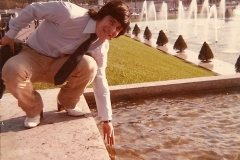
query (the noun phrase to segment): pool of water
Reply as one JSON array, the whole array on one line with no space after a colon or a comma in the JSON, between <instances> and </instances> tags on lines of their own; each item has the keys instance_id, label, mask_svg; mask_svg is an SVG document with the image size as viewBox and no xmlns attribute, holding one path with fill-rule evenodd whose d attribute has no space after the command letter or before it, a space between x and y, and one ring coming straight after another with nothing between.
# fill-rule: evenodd
<instances>
[{"instance_id":1,"label":"pool of water","mask_svg":"<svg viewBox=\"0 0 240 160\"><path fill-rule=\"evenodd\" d=\"M225 90L220 91L191 94L164 95L162 96L143 99L136 99L123 101L113 104L113 124L115 129L116 143L113 147L111 153L112 160L183 160L230 160L240 160L240 90ZM101 126L100 120L96 115L96 109L91 109L100 130Z\"/></svg>"}]
</instances>

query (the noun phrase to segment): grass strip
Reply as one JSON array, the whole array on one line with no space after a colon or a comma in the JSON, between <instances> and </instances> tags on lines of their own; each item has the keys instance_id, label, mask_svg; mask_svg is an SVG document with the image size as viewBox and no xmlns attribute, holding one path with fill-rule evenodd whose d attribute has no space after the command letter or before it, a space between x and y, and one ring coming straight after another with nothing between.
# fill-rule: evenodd
<instances>
[{"instance_id":1,"label":"grass strip","mask_svg":"<svg viewBox=\"0 0 240 160\"><path fill-rule=\"evenodd\" d=\"M109 84L110 85L128 84L145 82L162 81L190 78L211 76L215 75L213 72L189 63L185 61L171 55L165 53L147 45L125 36L120 37L110 41L110 49L108 57L108 66L106 71Z\"/></svg>"},{"instance_id":2,"label":"grass strip","mask_svg":"<svg viewBox=\"0 0 240 160\"><path fill-rule=\"evenodd\" d=\"M194 78L199 77L214 76L215 74L210 71L192 64L168 54L162 52L154 48L137 41L125 36L120 37L115 39L110 40L110 49L108 55L108 65L106 71L108 82L110 86L117 85L129 84L146 82L163 81L179 79ZM49 84L43 83L35 83L34 86L36 90L43 89L47 89L61 87Z\"/></svg>"}]
</instances>

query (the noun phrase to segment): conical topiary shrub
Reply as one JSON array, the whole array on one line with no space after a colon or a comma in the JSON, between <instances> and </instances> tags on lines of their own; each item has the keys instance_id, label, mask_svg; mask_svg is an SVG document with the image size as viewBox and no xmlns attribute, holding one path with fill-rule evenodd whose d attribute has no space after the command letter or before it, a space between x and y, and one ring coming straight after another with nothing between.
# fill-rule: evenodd
<instances>
[{"instance_id":1,"label":"conical topiary shrub","mask_svg":"<svg viewBox=\"0 0 240 160\"><path fill-rule=\"evenodd\" d=\"M140 29L136 23L135 25L132 32L133 35L138 36L139 32L140 34Z\"/></svg>"},{"instance_id":2,"label":"conical topiary shrub","mask_svg":"<svg viewBox=\"0 0 240 160\"><path fill-rule=\"evenodd\" d=\"M235 64L235 69L236 73L240 73L240 56L239 56Z\"/></svg>"},{"instance_id":3,"label":"conical topiary shrub","mask_svg":"<svg viewBox=\"0 0 240 160\"><path fill-rule=\"evenodd\" d=\"M231 11L228 9L226 9L225 14L225 18L230 18L232 15Z\"/></svg>"},{"instance_id":4,"label":"conical topiary shrub","mask_svg":"<svg viewBox=\"0 0 240 160\"><path fill-rule=\"evenodd\" d=\"M143 35L146 40L150 40L152 36L152 34L148 27L149 26L147 26L144 31L144 35Z\"/></svg>"},{"instance_id":5,"label":"conical topiary shrub","mask_svg":"<svg viewBox=\"0 0 240 160\"><path fill-rule=\"evenodd\" d=\"M203 62L210 62L210 59L214 58L213 52L212 51L208 44L205 42L204 42L202 47L200 51L200 53L198 57L198 59L202 61Z\"/></svg>"},{"instance_id":6,"label":"conical topiary shrub","mask_svg":"<svg viewBox=\"0 0 240 160\"><path fill-rule=\"evenodd\" d=\"M159 33L156 44L159 46L162 46L166 44L167 42L168 44L168 39L162 29Z\"/></svg>"},{"instance_id":7,"label":"conical topiary shrub","mask_svg":"<svg viewBox=\"0 0 240 160\"><path fill-rule=\"evenodd\" d=\"M179 36L175 43L173 47L173 49L178 50L180 50L178 52L180 53L187 48L187 44L185 42L182 36L183 35L179 35Z\"/></svg>"}]
</instances>

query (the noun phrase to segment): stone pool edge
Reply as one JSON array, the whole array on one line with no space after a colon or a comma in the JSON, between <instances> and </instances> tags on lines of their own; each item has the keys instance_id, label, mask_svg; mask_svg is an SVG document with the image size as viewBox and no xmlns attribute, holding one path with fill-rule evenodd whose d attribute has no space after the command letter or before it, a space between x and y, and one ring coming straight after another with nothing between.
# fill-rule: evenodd
<instances>
[{"instance_id":1,"label":"stone pool edge","mask_svg":"<svg viewBox=\"0 0 240 160\"><path fill-rule=\"evenodd\" d=\"M235 74L233 75L223 75L206 77L194 78L174 80L163 81L151 82L141 83L122 85L111 86L109 87L111 95L111 101L114 102L128 99L141 98L162 95L160 94L178 93L201 92L206 91L219 90L236 88L240 87L240 74ZM84 96L88 104L94 104L95 102L93 90L92 88L87 88L84 93Z\"/></svg>"}]
</instances>

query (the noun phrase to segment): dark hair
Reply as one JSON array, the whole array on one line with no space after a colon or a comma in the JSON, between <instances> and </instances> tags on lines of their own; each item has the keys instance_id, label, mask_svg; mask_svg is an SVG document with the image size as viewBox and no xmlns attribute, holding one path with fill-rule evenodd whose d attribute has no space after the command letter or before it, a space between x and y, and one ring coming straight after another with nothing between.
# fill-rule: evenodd
<instances>
[{"instance_id":1,"label":"dark hair","mask_svg":"<svg viewBox=\"0 0 240 160\"><path fill-rule=\"evenodd\" d=\"M91 9L89 9L88 13L91 18L95 20L101 20L106 16L110 15L111 16L121 23L121 25L123 28L121 32L119 33L117 37L121 36L119 35L124 35L130 23L130 19L131 15L130 9L127 3L120 0L115 0L117 1L111 1L107 3L97 12L95 10Z\"/></svg>"}]
</instances>

